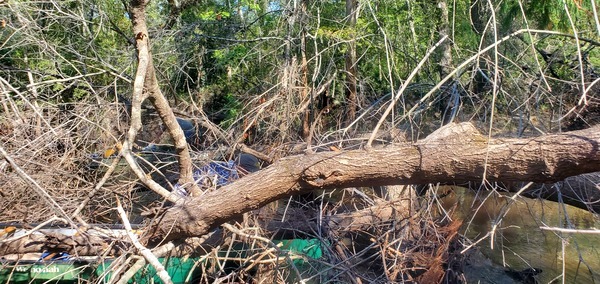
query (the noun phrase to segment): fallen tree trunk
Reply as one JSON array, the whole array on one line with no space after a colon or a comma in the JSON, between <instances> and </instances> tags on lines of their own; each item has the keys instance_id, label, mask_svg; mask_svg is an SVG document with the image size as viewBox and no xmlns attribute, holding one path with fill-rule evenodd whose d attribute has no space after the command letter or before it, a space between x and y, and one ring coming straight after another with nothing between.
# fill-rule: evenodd
<instances>
[{"instance_id":1,"label":"fallen tree trunk","mask_svg":"<svg viewBox=\"0 0 600 284\"><path fill-rule=\"evenodd\" d=\"M598 150L600 139L599 128L526 139L493 139L489 141L470 124L453 124L439 130L415 144L396 145L375 149L317 153L283 158L267 168L250 175L216 191L188 199L168 209L156 218L146 232L145 238L153 246L166 241L204 235L214 228L251 210L259 208L275 200L316 189L322 189L401 184L480 182L484 179L489 182L496 181L508 182L531 181L540 183L561 181L568 177L586 173L600 171L600 156ZM66 251L73 254L105 254L108 248L113 255L125 251L126 247L111 247L108 240L79 236L72 237L47 234L30 236L13 241L0 240L0 255L15 253L50 251ZM381 203L364 210L366 216L359 217L360 211L331 217L328 223L329 227L348 227L373 222L373 218L384 220L390 216L388 210L399 210L392 202L381 207ZM600 190L594 187L586 187L586 195L583 199L580 192L562 186L561 193L564 201L584 207L592 206L600 200ZM541 197L552 199L556 194L548 185ZM527 192L523 195L538 195L535 191ZM510 191L518 191L520 187L511 187ZM403 216L407 212L397 212Z\"/></svg>"},{"instance_id":2,"label":"fallen tree trunk","mask_svg":"<svg viewBox=\"0 0 600 284\"><path fill-rule=\"evenodd\" d=\"M396 145L381 148L336 152L327 152L287 157L276 162L267 168L248 176L218 190L201 196L190 198L167 210L153 222L152 229L147 231L145 238L152 244L183 238L203 235L225 222L278 199L312 190L366 186L433 183L499 181L508 182L529 181L541 183L551 183L579 174L600 171L600 153L598 147L600 140L600 127L590 129L532 138L508 139L488 139L480 133L469 123L447 125L414 144Z\"/></svg>"}]
</instances>

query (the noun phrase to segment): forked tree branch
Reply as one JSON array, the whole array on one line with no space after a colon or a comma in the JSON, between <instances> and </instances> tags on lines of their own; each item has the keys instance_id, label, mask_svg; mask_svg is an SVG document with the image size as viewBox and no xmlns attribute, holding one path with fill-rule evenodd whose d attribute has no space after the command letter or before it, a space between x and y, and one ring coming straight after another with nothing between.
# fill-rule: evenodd
<instances>
[{"instance_id":1,"label":"forked tree branch","mask_svg":"<svg viewBox=\"0 0 600 284\"><path fill-rule=\"evenodd\" d=\"M138 132L141 128L141 103L147 98L149 98L173 139L179 162L179 170L180 174L179 181L184 187L187 187L192 196L197 196L202 193L199 187L195 184L193 179L192 164L190 155L183 131L177 122L176 118L167 101L160 89L153 64L151 51L149 49L149 42L145 11L148 1L144 0L132 0L130 4L130 13L136 42L136 46L138 53L138 69L136 73L132 102L131 119L131 125L127 140L124 144L123 151L123 155L126 159L140 180L151 189L173 202L177 202L179 198L146 176L141 169L131 154L132 145Z\"/></svg>"}]
</instances>

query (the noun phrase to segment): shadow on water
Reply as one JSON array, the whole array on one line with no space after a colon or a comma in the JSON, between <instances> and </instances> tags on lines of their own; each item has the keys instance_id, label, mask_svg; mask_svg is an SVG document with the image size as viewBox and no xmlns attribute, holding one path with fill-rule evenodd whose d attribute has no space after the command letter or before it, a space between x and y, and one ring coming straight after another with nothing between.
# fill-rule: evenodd
<instances>
[{"instance_id":1,"label":"shadow on water","mask_svg":"<svg viewBox=\"0 0 600 284\"><path fill-rule=\"evenodd\" d=\"M454 187L452 193L441 200L443 207L448 209L458 204L452 218L463 219L462 233L475 242L491 232L492 224L497 223L495 232L477 244L479 249L496 264L516 270L523 270L529 268L540 268L544 272L536 277L540 283L563 283L562 276L563 266L566 275L564 283L600 283L600 234L566 233L539 229L543 226L580 229L600 229L600 218L592 213L566 205L548 201L518 198L513 202L509 202L510 198L491 191L475 191Z\"/></svg>"}]
</instances>

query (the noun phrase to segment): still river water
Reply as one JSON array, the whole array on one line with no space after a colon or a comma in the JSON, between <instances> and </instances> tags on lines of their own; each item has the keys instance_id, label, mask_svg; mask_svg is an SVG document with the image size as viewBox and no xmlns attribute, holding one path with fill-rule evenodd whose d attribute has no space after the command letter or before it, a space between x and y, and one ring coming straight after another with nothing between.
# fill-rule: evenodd
<instances>
[{"instance_id":1,"label":"still river water","mask_svg":"<svg viewBox=\"0 0 600 284\"><path fill-rule=\"evenodd\" d=\"M552 202L521 198L511 201L506 197L487 191L475 192L455 187L453 193L442 200L443 208L450 208L455 204L459 204L453 217L463 219L463 227L462 231L466 236L475 241L485 236L491 229L494 222L498 224L493 237L487 237L478 244L481 251L495 263L518 270L530 267L542 269L543 273L537 276L539 283L563 283L562 274L564 265L565 275L564 283L600 283L600 234L561 233L553 231L541 230L541 226L581 229L600 229L600 220L599 216L577 208Z\"/></svg>"}]
</instances>

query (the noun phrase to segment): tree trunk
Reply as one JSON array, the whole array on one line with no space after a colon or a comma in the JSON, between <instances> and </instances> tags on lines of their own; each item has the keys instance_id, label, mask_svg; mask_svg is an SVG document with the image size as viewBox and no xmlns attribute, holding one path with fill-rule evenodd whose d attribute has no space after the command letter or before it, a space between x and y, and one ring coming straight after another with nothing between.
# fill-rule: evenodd
<instances>
[{"instance_id":1,"label":"tree trunk","mask_svg":"<svg viewBox=\"0 0 600 284\"><path fill-rule=\"evenodd\" d=\"M483 35L485 28L486 23L485 19L489 18L487 10L487 3L482 0L471 0L469 14L471 20L472 26L473 31L478 34Z\"/></svg>"},{"instance_id":2,"label":"tree trunk","mask_svg":"<svg viewBox=\"0 0 600 284\"><path fill-rule=\"evenodd\" d=\"M452 68L452 42L455 40L452 38L449 40L444 41L440 47L441 51L440 67L439 71L441 80L451 72ZM447 4L447 0L442 0L438 2L438 7L441 11L441 22L438 28L439 33L441 38L445 36L450 37L450 30L449 13Z\"/></svg>"},{"instance_id":3,"label":"tree trunk","mask_svg":"<svg viewBox=\"0 0 600 284\"><path fill-rule=\"evenodd\" d=\"M0 256L12 254L39 253L46 251L51 253L54 252L66 252L72 255L90 256L93 255L117 255L122 253L128 249L121 244L112 246L110 239L97 236L92 236L85 234L77 234L73 236L68 236L57 233L46 233L44 234L34 234L18 238L11 238L0 241Z\"/></svg>"},{"instance_id":4,"label":"tree trunk","mask_svg":"<svg viewBox=\"0 0 600 284\"><path fill-rule=\"evenodd\" d=\"M132 113L140 113L141 104L145 98L149 97L157 112L165 125L173 140L179 162L180 183L190 187L189 192L193 195L200 195L201 191L194 182L193 177L191 157L187 145L183 131L179 125L173 112L167 100L160 89L153 64L148 36L148 32L146 22L145 8L149 1L145 0L133 0L131 3L130 14L134 32L136 39L136 48L138 52L138 59L146 58L147 62L145 74L137 74L134 86ZM129 143L133 142L136 135L142 125L139 116L132 115L132 124L129 136ZM146 180L143 176L139 178L143 181ZM137 76L143 76L143 79L137 78ZM155 185L149 187L154 190ZM138 62L140 66L142 62Z\"/></svg>"},{"instance_id":5,"label":"tree trunk","mask_svg":"<svg viewBox=\"0 0 600 284\"><path fill-rule=\"evenodd\" d=\"M544 183L560 181L568 177L585 173L600 171L600 154L598 147L600 140L600 127L584 130L532 138L514 139L489 139L482 135L469 123L447 125L414 144L396 145L368 150L357 150L341 152L323 152L315 154L286 157L258 172L248 176L218 190L199 197L194 197L169 209L153 223L153 227L145 237L152 243L156 243L193 236L201 236L225 222L278 199L316 189L325 189L383 185L468 182L495 181L511 182L528 181Z\"/></svg>"},{"instance_id":6,"label":"tree trunk","mask_svg":"<svg viewBox=\"0 0 600 284\"><path fill-rule=\"evenodd\" d=\"M487 182L506 182L514 184L523 181L546 183L560 181L571 176L600 171L600 126L590 129L530 138L488 140L469 123L449 124L414 144L393 145L376 149L339 152L325 152L287 157L258 172L254 173L216 191L197 197L193 197L166 210L153 221L144 238L154 245L172 240L184 240L189 237L202 236L224 223L240 216L244 213L261 207L273 201L311 190L399 184L482 182L484 175ZM110 247L108 239L87 239L77 235L72 237L49 234L45 236L35 235L8 242L0 241L0 255L15 253L38 252L45 250L85 254L97 254L108 249L115 254L122 253L126 248ZM410 215L410 207L398 199L385 203L379 203L362 211L331 216L328 227L338 230L341 226L351 230L359 230L375 218L384 219ZM564 201L583 208L600 203L600 192L595 186L585 187L585 191L562 187L560 192ZM541 194L532 187L522 195L557 199L557 192L548 186ZM522 187L507 187L511 191L519 191ZM275 224L269 224L272 230Z\"/></svg>"},{"instance_id":7,"label":"tree trunk","mask_svg":"<svg viewBox=\"0 0 600 284\"><path fill-rule=\"evenodd\" d=\"M347 108L346 125L350 125L355 119L358 105L357 90L356 46L356 41L353 39L348 42L348 48L345 59L346 79L346 97L348 105ZM355 34L355 30L357 15L357 0L346 0L346 8L347 26L351 29L353 34Z\"/></svg>"},{"instance_id":8,"label":"tree trunk","mask_svg":"<svg viewBox=\"0 0 600 284\"><path fill-rule=\"evenodd\" d=\"M307 99L309 90L308 81L308 65L306 52L307 48L307 42L306 44L307 34L307 27L308 23L307 6L308 5L307 1L302 1L301 6L301 33L300 37L301 43L300 47L301 49L302 64L301 68L302 74L301 101L305 101ZM311 105L304 113L303 121L302 126L302 137L306 140L309 136L310 126L311 122L310 120L311 116L310 113L314 105ZM311 93L310 104L314 104L312 97L312 90Z\"/></svg>"}]
</instances>

